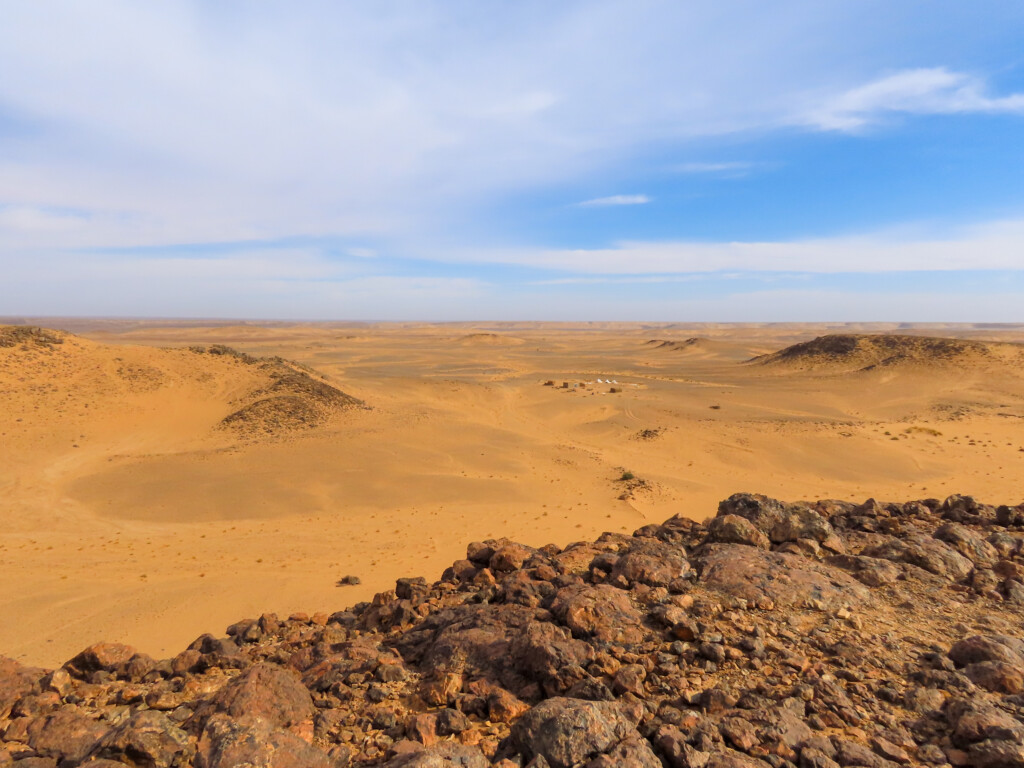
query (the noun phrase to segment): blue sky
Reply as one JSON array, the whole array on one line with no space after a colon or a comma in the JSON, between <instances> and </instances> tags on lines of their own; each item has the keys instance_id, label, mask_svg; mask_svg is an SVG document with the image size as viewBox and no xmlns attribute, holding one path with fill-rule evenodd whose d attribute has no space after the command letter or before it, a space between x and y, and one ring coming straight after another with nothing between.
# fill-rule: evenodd
<instances>
[{"instance_id":1,"label":"blue sky","mask_svg":"<svg viewBox=\"0 0 1024 768\"><path fill-rule=\"evenodd\" d=\"M789 320L1024 321L1024 8L1019 2L601 2L230 2L0 2L0 315L110 315L319 319L781 321Z\"/></svg>"}]
</instances>

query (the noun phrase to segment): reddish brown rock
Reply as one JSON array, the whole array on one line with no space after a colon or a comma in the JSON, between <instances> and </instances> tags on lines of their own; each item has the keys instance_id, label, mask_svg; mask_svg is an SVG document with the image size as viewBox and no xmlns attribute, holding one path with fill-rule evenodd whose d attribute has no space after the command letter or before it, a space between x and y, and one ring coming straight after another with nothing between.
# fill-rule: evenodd
<instances>
[{"instance_id":1,"label":"reddish brown rock","mask_svg":"<svg viewBox=\"0 0 1024 768\"><path fill-rule=\"evenodd\" d=\"M755 603L769 601L779 606L803 606L814 601L826 607L836 608L867 603L871 594L862 584L843 572L800 556L759 550L752 547L713 544L703 547L697 560L700 570L700 582L714 590Z\"/></svg>"},{"instance_id":2,"label":"reddish brown rock","mask_svg":"<svg viewBox=\"0 0 1024 768\"><path fill-rule=\"evenodd\" d=\"M512 729L511 740L517 751L528 759L540 755L554 768L567 768L607 752L630 735L636 735L634 724L617 703L585 701L561 698L551 698L534 707L516 722Z\"/></svg>"},{"instance_id":3,"label":"reddish brown rock","mask_svg":"<svg viewBox=\"0 0 1024 768\"><path fill-rule=\"evenodd\" d=\"M385 764L385 768L489 768L490 762L478 747L451 743L444 743L423 750L397 756Z\"/></svg>"},{"instance_id":4,"label":"reddish brown rock","mask_svg":"<svg viewBox=\"0 0 1024 768\"><path fill-rule=\"evenodd\" d=\"M572 631L574 638L592 638L604 643L631 644L641 642L645 635L642 625L642 615L631 602L627 592L607 585L568 587L558 592L550 610Z\"/></svg>"},{"instance_id":5,"label":"reddish brown rock","mask_svg":"<svg viewBox=\"0 0 1024 768\"><path fill-rule=\"evenodd\" d=\"M785 517L786 506L783 502L758 494L738 493L721 502L718 508L718 516L735 515L749 520L757 529L766 534Z\"/></svg>"},{"instance_id":6,"label":"reddish brown rock","mask_svg":"<svg viewBox=\"0 0 1024 768\"><path fill-rule=\"evenodd\" d=\"M949 656L959 667L980 662L1000 662L1012 665L1024 665L1024 641L1005 635L994 635L976 635L965 638L955 643L949 651Z\"/></svg>"},{"instance_id":7,"label":"reddish brown rock","mask_svg":"<svg viewBox=\"0 0 1024 768\"><path fill-rule=\"evenodd\" d=\"M214 708L233 717L246 716L256 718L273 726L312 733L312 719L315 709L309 692L293 673L271 664L263 663L254 666L222 689L213 702Z\"/></svg>"},{"instance_id":8,"label":"reddish brown rock","mask_svg":"<svg viewBox=\"0 0 1024 768\"><path fill-rule=\"evenodd\" d=\"M751 521L737 515L727 514L714 518L708 525L708 533L705 542L712 543L734 544L750 546L766 550L771 548L771 542L767 535L757 528Z\"/></svg>"},{"instance_id":9,"label":"reddish brown rock","mask_svg":"<svg viewBox=\"0 0 1024 768\"><path fill-rule=\"evenodd\" d=\"M972 562L946 544L932 537L913 534L901 539L891 538L883 543L869 547L862 551L861 555L910 564L941 577L954 581L959 581L967 577L974 567Z\"/></svg>"},{"instance_id":10,"label":"reddish brown rock","mask_svg":"<svg viewBox=\"0 0 1024 768\"><path fill-rule=\"evenodd\" d=\"M86 679L90 674L100 671L109 672L115 674L124 669L138 652L130 646L118 643L98 643L87 648L63 665L72 675L81 679Z\"/></svg>"},{"instance_id":11,"label":"reddish brown rock","mask_svg":"<svg viewBox=\"0 0 1024 768\"><path fill-rule=\"evenodd\" d=\"M431 615L422 624L416 645L400 645L406 657L427 668L432 679L440 679L440 673L454 672L466 678L485 677L500 681L509 686L517 686L523 676L516 668L513 643L535 619L533 610L521 605L508 604L504 605L463 605Z\"/></svg>"},{"instance_id":12,"label":"reddish brown rock","mask_svg":"<svg viewBox=\"0 0 1024 768\"><path fill-rule=\"evenodd\" d=\"M735 749L748 753L759 741L756 728L749 721L736 717L728 717L723 719L719 725L719 729L725 741Z\"/></svg>"},{"instance_id":13,"label":"reddish brown rock","mask_svg":"<svg viewBox=\"0 0 1024 768\"><path fill-rule=\"evenodd\" d=\"M69 708L58 711L35 720L28 728L28 743L39 755L73 762L82 760L100 738L106 734L109 728L96 720Z\"/></svg>"},{"instance_id":14,"label":"reddish brown rock","mask_svg":"<svg viewBox=\"0 0 1024 768\"><path fill-rule=\"evenodd\" d=\"M1024 724L1001 710L992 704L966 699L957 699L950 702L946 709L946 719L952 727L952 740L958 747L965 748L971 744L989 739L1004 740L1011 740L1024 743Z\"/></svg>"},{"instance_id":15,"label":"reddish brown rock","mask_svg":"<svg viewBox=\"0 0 1024 768\"><path fill-rule=\"evenodd\" d=\"M691 568L686 556L685 550L659 541L638 540L630 545L630 549L618 558L609 576L610 583L641 584L655 587L662 586L666 587L678 579L682 579L690 573Z\"/></svg>"},{"instance_id":16,"label":"reddish brown rock","mask_svg":"<svg viewBox=\"0 0 1024 768\"><path fill-rule=\"evenodd\" d=\"M528 558L534 554L535 550L520 544L510 542L502 545L495 550L489 561L489 568L495 572L509 572L520 569Z\"/></svg>"},{"instance_id":17,"label":"reddish brown rock","mask_svg":"<svg viewBox=\"0 0 1024 768\"><path fill-rule=\"evenodd\" d=\"M958 523L951 522L940 526L934 533L935 538L946 543L967 559L973 562L976 567L983 568L993 568L999 560L999 555L995 548L990 544L976 531Z\"/></svg>"},{"instance_id":18,"label":"reddish brown rock","mask_svg":"<svg viewBox=\"0 0 1024 768\"><path fill-rule=\"evenodd\" d=\"M703 768L709 758L708 754L695 748L688 743L685 735L676 726L661 726L651 739L657 752L663 759L669 768Z\"/></svg>"},{"instance_id":19,"label":"reddish brown rock","mask_svg":"<svg viewBox=\"0 0 1024 768\"><path fill-rule=\"evenodd\" d=\"M996 521L996 511L994 507L978 502L973 496L955 494L948 497L942 504L939 511L944 519L974 525L985 525Z\"/></svg>"},{"instance_id":20,"label":"reddish brown rock","mask_svg":"<svg viewBox=\"0 0 1024 768\"><path fill-rule=\"evenodd\" d=\"M626 739L614 747L606 754L602 755L587 763L585 768L663 768L662 764L652 749L650 743L639 736L634 736Z\"/></svg>"},{"instance_id":21,"label":"reddish brown rock","mask_svg":"<svg viewBox=\"0 0 1024 768\"><path fill-rule=\"evenodd\" d=\"M116 760L142 768L172 768L187 763L193 756L195 749L187 734L162 713L150 710L138 710L126 721L100 738L88 754L92 760Z\"/></svg>"},{"instance_id":22,"label":"reddish brown rock","mask_svg":"<svg viewBox=\"0 0 1024 768\"><path fill-rule=\"evenodd\" d=\"M424 713L415 715L411 718L407 726L407 735L425 746L429 746L436 743L439 739L437 731L437 715L433 713Z\"/></svg>"},{"instance_id":23,"label":"reddish brown rock","mask_svg":"<svg viewBox=\"0 0 1024 768\"><path fill-rule=\"evenodd\" d=\"M967 763L973 768L1024 768L1024 746L1015 742L1000 740L987 740L970 746L967 752Z\"/></svg>"},{"instance_id":24,"label":"reddish brown rock","mask_svg":"<svg viewBox=\"0 0 1024 768\"><path fill-rule=\"evenodd\" d=\"M22 697L36 690L39 679L42 675L42 671L24 667L12 659L0 656L0 720L8 716L15 703Z\"/></svg>"},{"instance_id":25,"label":"reddish brown rock","mask_svg":"<svg viewBox=\"0 0 1024 768\"><path fill-rule=\"evenodd\" d=\"M985 521L984 506L955 501L962 522L943 521L940 501L789 504L742 494L722 504L721 520L774 542L775 550L715 541L703 525L677 518L627 534L604 534L595 542L535 550L500 539L471 547L467 581L448 571L442 583L407 577L369 602L313 620L296 613L284 622L270 614L231 626L228 639L203 635L172 660L156 661L119 646L94 646L52 674L0 662L0 767L176 768L225 766L478 766L572 768L734 768L926 765L1018 766L1024 741L1024 529L1004 514L1006 529Z\"/></svg>"},{"instance_id":26,"label":"reddish brown rock","mask_svg":"<svg viewBox=\"0 0 1024 768\"><path fill-rule=\"evenodd\" d=\"M517 666L523 673L539 682L544 682L556 676L558 672L568 666L585 667L595 658L595 651L590 644L573 638L570 631L565 628L549 622L530 621L521 632L512 639L510 651Z\"/></svg>"},{"instance_id":27,"label":"reddish brown rock","mask_svg":"<svg viewBox=\"0 0 1024 768\"><path fill-rule=\"evenodd\" d=\"M198 750L195 762L196 768L239 768L244 765L259 768L337 768L334 762L323 751L312 746L294 733L274 726L265 720L249 716L232 717L224 714L217 714L209 719L198 742Z\"/></svg>"},{"instance_id":28,"label":"reddish brown rock","mask_svg":"<svg viewBox=\"0 0 1024 768\"><path fill-rule=\"evenodd\" d=\"M1016 694L1024 691L1024 671L1019 666L996 661L987 661L967 665L964 669L964 673L972 682L989 691L1007 694Z\"/></svg>"},{"instance_id":29,"label":"reddish brown rock","mask_svg":"<svg viewBox=\"0 0 1024 768\"><path fill-rule=\"evenodd\" d=\"M768 535L772 542L778 544L806 539L820 543L830 540L834 534L833 528L827 520L812 509L804 505L795 504L786 506L782 513L769 530Z\"/></svg>"},{"instance_id":30,"label":"reddish brown rock","mask_svg":"<svg viewBox=\"0 0 1024 768\"><path fill-rule=\"evenodd\" d=\"M882 587L896 582L900 577L902 573L901 567L888 560L878 558L843 554L829 557L826 561L828 564L850 572L860 582L872 587Z\"/></svg>"},{"instance_id":31,"label":"reddish brown rock","mask_svg":"<svg viewBox=\"0 0 1024 768\"><path fill-rule=\"evenodd\" d=\"M492 722L512 723L529 709L529 705L504 689L496 688L487 696L488 717Z\"/></svg>"}]
</instances>

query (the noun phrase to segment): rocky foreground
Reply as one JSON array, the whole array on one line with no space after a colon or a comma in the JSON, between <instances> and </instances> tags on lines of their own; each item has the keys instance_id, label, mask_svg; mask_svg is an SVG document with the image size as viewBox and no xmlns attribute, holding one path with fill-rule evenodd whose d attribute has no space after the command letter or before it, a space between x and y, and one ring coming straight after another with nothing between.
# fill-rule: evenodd
<instances>
[{"instance_id":1,"label":"rocky foreground","mask_svg":"<svg viewBox=\"0 0 1024 768\"><path fill-rule=\"evenodd\" d=\"M434 584L407 578L369 603L329 615L262 616L230 626L224 639L205 634L173 659L158 661L117 643L92 646L55 671L34 669L0 658L0 765L23 768L148 766L319 768L328 766L602 768L668 768L890 766L909 764L1024 767L1024 506L995 508L964 497L897 504L825 502L791 504L742 493L725 501L708 525L677 517L626 535L606 534L596 541L537 550L504 540L477 543Z\"/></svg>"}]
</instances>

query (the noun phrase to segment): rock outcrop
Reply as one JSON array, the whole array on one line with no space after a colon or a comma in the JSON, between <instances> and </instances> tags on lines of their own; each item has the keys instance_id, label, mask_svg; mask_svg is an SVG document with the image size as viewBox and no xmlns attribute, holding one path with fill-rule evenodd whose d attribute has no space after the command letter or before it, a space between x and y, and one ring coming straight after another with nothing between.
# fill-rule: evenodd
<instances>
[{"instance_id":1,"label":"rock outcrop","mask_svg":"<svg viewBox=\"0 0 1024 768\"><path fill-rule=\"evenodd\" d=\"M366 603L329 615L264 616L235 623L222 638L204 634L174 658L158 661L121 644L92 645L56 670L35 669L0 657L0 768L259 767L518 768L755 768L928 765L992 768L1024 764L1024 507L992 507L963 496L898 504L828 501L792 503L740 493L723 502L716 517L704 524L681 518L596 540L536 549L504 540L477 542L436 583L410 577Z\"/></svg>"}]
</instances>

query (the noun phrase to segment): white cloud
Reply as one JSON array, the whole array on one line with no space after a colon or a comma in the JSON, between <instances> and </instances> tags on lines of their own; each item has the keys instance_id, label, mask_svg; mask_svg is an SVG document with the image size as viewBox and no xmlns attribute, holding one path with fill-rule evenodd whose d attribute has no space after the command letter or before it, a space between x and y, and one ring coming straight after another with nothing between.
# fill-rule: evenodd
<instances>
[{"instance_id":1,"label":"white cloud","mask_svg":"<svg viewBox=\"0 0 1024 768\"><path fill-rule=\"evenodd\" d=\"M673 166L670 170L677 173L686 174L701 174L739 176L746 175L756 164L748 162L729 161L731 162L693 162L683 163Z\"/></svg>"},{"instance_id":2,"label":"white cloud","mask_svg":"<svg viewBox=\"0 0 1024 768\"><path fill-rule=\"evenodd\" d=\"M0 47L0 115L20 126L16 138L0 133L0 204L48 211L77 210L85 217L74 232L52 228L18 232L15 247L119 246L280 238L298 235L399 236L418 242L475 221L478 209L510 194L578 181L629 163L646 148L730 133L773 130L798 123L816 130L850 129L886 111L1012 110L1019 96L990 97L980 81L948 70L917 70L874 82L878 72L904 59L912 38L929 34L914 18L892 20L891 3L819 4L796 0L760 5L732 0L707 5L643 0L640 8L613 0L507 3L484 13L474 4L440 2L348 4L311 0L300 11L280 4L133 3L128 0L39 1L5 6ZM741 173L729 163L694 163L684 173ZM944 25L978 14L947 8Z\"/></svg>"},{"instance_id":3,"label":"white cloud","mask_svg":"<svg viewBox=\"0 0 1024 768\"><path fill-rule=\"evenodd\" d=\"M966 74L939 67L901 71L847 91L810 110L798 120L823 130L851 131L863 127L893 113L918 114L1008 113L1024 114L1024 93L998 97L988 95L984 81Z\"/></svg>"},{"instance_id":4,"label":"white cloud","mask_svg":"<svg viewBox=\"0 0 1024 768\"><path fill-rule=\"evenodd\" d=\"M12 260L0 282L0 314L60 316L142 316L303 319L414 319L454 310L471 302L483 309L487 304L479 298L491 293L490 285L471 277L435 277L371 274L365 261L338 261L310 248L239 250L214 258L204 256L109 253L34 253L31 259Z\"/></svg>"},{"instance_id":5,"label":"white cloud","mask_svg":"<svg viewBox=\"0 0 1024 768\"><path fill-rule=\"evenodd\" d=\"M833 273L889 273L914 271L1021 270L1024 264L1024 220L985 224L970 228L945 238L912 237L903 232L884 232L863 236L845 236L798 241L754 242L623 242L609 248L591 249L504 249L451 252L439 257L462 261L488 261L570 272L576 275L659 275L731 272Z\"/></svg>"},{"instance_id":6,"label":"white cloud","mask_svg":"<svg viewBox=\"0 0 1024 768\"><path fill-rule=\"evenodd\" d=\"M579 207L592 207L625 206L648 204L652 200L649 196L641 194L635 194L631 195L619 195L597 198L575 204Z\"/></svg>"},{"instance_id":7,"label":"white cloud","mask_svg":"<svg viewBox=\"0 0 1024 768\"><path fill-rule=\"evenodd\" d=\"M383 255L469 263L507 263L565 271L575 280L623 275L704 274L726 271L866 272L917 269L1019 269L1024 238L1019 224L986 227L945 239L887 234L808 241L751 243L627 242L596 250L474 248L470 241L483 230L502 238L503 203L550 190L644 188L641 180L623 181L620 170L650 164L664 172L664 156L699 157L750 136L778 130L853 131L895 114L1012 113L1024 111L1021 94L999 94L957 58L944 68L904 69L923 50L929 62L961 22L981 23L978 9L954 3L929 25L887 0L835 3L782 0L778 3L576 0L496 4L387 0L365 4L310 0L299 10L285 4L36 0L5 5L0 34L0 287L0 310L37 311L373 317L435 306L485 316L499 304L492 286L469 278L418 278L374 274L395 266ZM110 253L113 249L174 244L273 241L354 243L336 264L313 248L255 249L223 256ZM682 174L741 175L761 166L757 162L686 162L671 170ZM648 195L623 194L580 203L589 206L649 204ZM1001 13L987 7L983 21L994 27Z\"/></svg>"},{"instance_id":8,"label":"white cloud","mask_svg":"<svg viewBox=\"0 0 1024 768\"><path fill-rule=\"evenodd\" d=\"M351 247L345 250L347 255L362 259L369 259L376 258L378 255L374 249L366 247Z\"/></svg>"},{"instance_id":9,"label":"white cloud","mask_svg":"<svg viewBox=\"0 0 1024 768\"><path fill-rule=\"evenodd\" d=\"M37 234L80 231L87 222L89 217L80 214L48 210L39 207L23 206L9 206L0 208L0 232Z\"/></svg>"}]
</instances>

